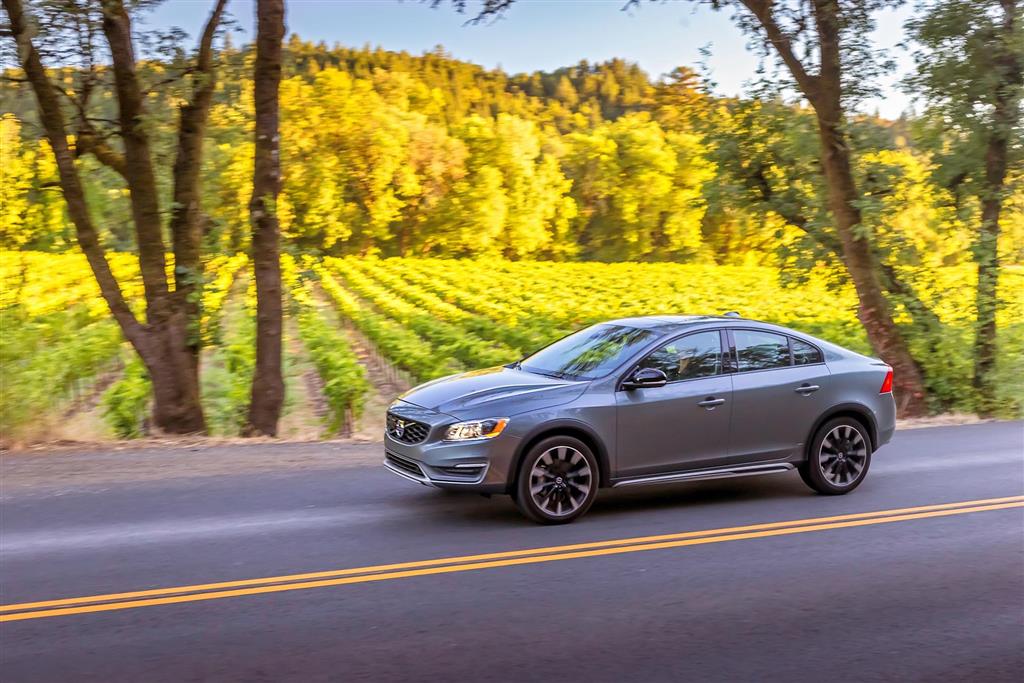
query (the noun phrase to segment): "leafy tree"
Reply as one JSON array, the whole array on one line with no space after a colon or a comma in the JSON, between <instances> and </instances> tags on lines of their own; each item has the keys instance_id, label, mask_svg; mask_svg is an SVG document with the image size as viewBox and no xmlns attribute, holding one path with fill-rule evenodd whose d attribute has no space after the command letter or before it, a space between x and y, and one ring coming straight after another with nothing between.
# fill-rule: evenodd
<instances>
[{"instance_id":1,"label":"leafy tree","mask_svg":"<svg viewBox=\"0 0 1024 683\"><path fill-rule=\"evenodd\" d=\"M706 188L712 218L745 209L765 223L746 227L743 234L745 240L763 240L775 233L775 247L782 263L793 266L784 270L784 276L800 278L810 268L830 263L839 277L844 272L842 247L833 230L818 149L813 111L789 105L778 99L727 100L702 117L699 126L717 170L714 183ZM893 264L920 264L926 252L943 254L956 260L961 238L948 214L941 209L941 193L920 173L924 162L896 144L895 138L867 119L856 120L851 124L851 144L858 183L865 184L862 205L867 235L878 264L880 280L889 298L906 309L917 334L930 337L942 334L938 318L916 290L914 283ZM933 238L928 244L903 242L900 249L893 249L892 232L883 226L890 212L903 217L902 225L918 224L906 218L915 210L928 216L924 224ZM896 184L922 201L912 206L895 201ZM887 159L904 159L904 165L880 165L877 155L885 151ZM915 169L911 184L923 182L927 187L910 189L902 170ZM735 250L734 242L726 242L723 248ZM786 228L771 228L780 221Z\"/></svg>"},{"instance_id":2,"label":"leafy tree","mask_svg":"<svg viewBox=\"0 0 1024 683\"><path fill-rule=\"evenodd\" d=\"M503 231L498 238L497 251L507 257L520 257L541 252L550 247L554 238L568 233L568 222L575 214L575 205L566 197L571 184L563 175L556 158L544 150L541 132L535 123L507 114L499 114L491 130L486 120L474 120L473 124L480 132L477 142L478 149L501 173L508 210ZM470 143L471 155L475 145Z\"/></svg>"},{"instance_id":3,"label":"leafy tree","mask_svg":"<svg viewBox=\"0 0 1024 683\"><path fill-rule=\"evenodd\" d=\"M909 33L920 49L915 53L916 72L907 79L908 90L921 96L927 107L922 125L937 154L939 181L959 197L973 197L976 205L960 206L977 226L973 249L977 270L974 386L978 393L978 411L990 415L995 409L996 320L999 271L999 239L1005 202L1013 187L1007 181L1020 173L1024 162L1024 145L1021 141L1024 124L1024 6L1019 0L931 0L921 3L918 15L908 22Z\"/></svg>"},{"instance_id":4,"label":"leafy tree","mask_svg":"<svg viewBox=\"0 0 1024 683\"><path fill-rule=\"evenodd\" d=\"M565 164L573 183L573 194L580 208L581 223L578 238L585 255L602 260L646 260L670 257L694 257L702 248L700 225L705 206L701 188L712 172L697 139L690 133L667 133L645 113L636 113L600 126L592 132L571 134Z\"/></svg>"},{"instance_id":5,"label":"leafy tree","mask_svg":"<svg viewBox=\"0 0 1024 683\"><path fill-rule=\"evenodd\" d=\"M105 0L101 3L40 3L37 8L47 21L38 23L21 0L3 0L19 61L35 96L40 120L53 153L69 215L101 291L116 321L139 355L153 381L156 426L170 433L205 432L205 423L199 399L198 362L200 339L198 332L198 287L201 279L199 211L199 173L205 124L215 80L212 45L227 0L217 0L202 34L179 113L177 148L173 169L172 211L168 224L174 256L174 289L168 284L163 222L152 148L154 135L146 103L146 90L138 69L130 15L121 0ZM132 217L146 302L146 321L139 321L126 302L121 285L112 272L94 224L75 156L87 153L122 177L130 192ZM82 66L74 94L57 88L43 64L42 52L58 60L74 60ZM100 88L113 93L118 106L117 119L105 134L98 129L91 98ZM69 144L67 118L59 93L67 95L73 108L77 134L74 154ZM103 34L112 68L102 70L97 63L99 34ZM123 150L109 144L108 137L118 137ZM113 83L103 80L111 73Z\"/></svg>"}]
</instances>

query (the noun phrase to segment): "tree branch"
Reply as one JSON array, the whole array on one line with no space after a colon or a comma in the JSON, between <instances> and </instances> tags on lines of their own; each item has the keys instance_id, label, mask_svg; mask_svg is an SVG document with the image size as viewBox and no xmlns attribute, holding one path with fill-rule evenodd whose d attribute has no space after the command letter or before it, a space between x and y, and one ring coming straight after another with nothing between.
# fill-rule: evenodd
<instances>
[{"instance_id":1,"label":"tree branch","mask_svg":"<svg viewBox=\"0 0 1024 683\"><path fill-rule=\"evenodd\" d=\"M173 169L173 203L170 225L175 261L176 294L180 297L187 313L193 319L199 316L199 304L190 297L197 284L201 270L200 247L202 236L200 202L200 182L203 140L216 81L213 62L213 40L228 0L217 0L201 36L195 67L190 68L193 74L193 93L190 101L180 107L180 115L177 153Z\"/></svg>"},{"instance_id":2,"label":"tree branch","mask_svg":"<svg viewBox=\"0 0 1024 683\"><path fill-rule=\"evenodd\" d=\"M81 181L67 142L66 126L63 113L55 91L29 35L28 22L21 0L2 0L10 21L11 31L16 43L18 57L35 94L41 121L50 143L58 170L59 181L66 201L69 216L75 226L77 240L90 265L102 295L125 336L138 350L145 342L144 330L125 301L121 288L110 267L89 213Z\"/></svg>"},{"instance_id":3,"label":"tree branch","mask_svg":"<svg viewBox=\"0 0 1024 683\"><path fill-rule=\"evenodd\" d=\"M827 91L818 93L827 99L827 103L833 107L838 108L840 99L839 86L842 82L840 44L839 9L837 0L812 0L816 32L817 32L819 49L819 69L820 83L831 84Z\"/></svg>"},{"instance_id":4,"label":"tree branch","mask_svg":"<svg viewBox=\"0 0 1024 683\"><path fill-rule=\"evenodd\" d=\"M95 131L91 126L84 124L77 133L75 149L77 158L87 154L92 154L99 162L115 171L123 178L127 180L127 173L124 155L118 152L108 145Z\"/></svg>"},{"instance_id":5,"label":"tree branch","mask_svg":"<svg viewBox=\"0 0 1024 683\"><path fill-rule=\"evenodd\" d=\"M813 229L810 220L800 212L788 211L773 204L774 191L760 167L747 175L747 180L760 195L760 201L770 210L788 224L800 230L821 247L834 254L845 263L842 245L838 238L829 233ZM928 333L941 329L941 321L932 309L920 297L912 285L904 281L892 265L882 262L875 256L881 283L886 292L900 300L910 313L915 325Z\"/></svg>"},{"instance_id":6,"label":"tree branch","mask_svg":"<svg viewBox=\"0 0 1024 683\"><path fill-rule=\"evenodd\" d=\"M103 31L109 45L119 109L119 118L125 150L125 177L130 191L132 211L138 245L140 269L147 301L147 318L151 323L164 320L170 313L165 251L159 207L158 192L147 133L144 129L144 100L137 74L129 16L121 0L102 0Z\"/></svg>"},{"instance_id":7,"label":"tree branch","mask_svg":"<svg viewBox=\"0 0 1024 683\"><path fill-rule=\"evenodd\" d=\"M481 22L488 17L495 18L500 17L516 0L481 0L481 8L475 17L471 19L467 23L476 24ZM451 0L453 6L458 13L464 13L468 4L467 0ZM445 0L430 0L430 4L432 8L438 8Z\"/></svg>"},{"instance_id":8,"label":"tree branch","mask_svg":"<svg viewBox=\"0 0 1024 683\"><path fill-rule=\"evenodd\" d=\"M804 95L814 104L818 96L818 77L807 72L806 68L794 52L792 42L775 19L773 11L774 0L741 0L742 4L751 12L761 25L770 43L774 48L793 76Z\"/></svg>"},{"instance_id":9,"label":"tree branch","mask_svg":"<svg viewBox=\"0 0 1024 683\"><path fill-rule=\"evenodd\" d=\"M143 90L143 95L146 96L163 86L171 84L181 80L195 71L194 67L190 67L185 69L181 72L152 84L150 86Z\"/></svg>"}]
</instances>

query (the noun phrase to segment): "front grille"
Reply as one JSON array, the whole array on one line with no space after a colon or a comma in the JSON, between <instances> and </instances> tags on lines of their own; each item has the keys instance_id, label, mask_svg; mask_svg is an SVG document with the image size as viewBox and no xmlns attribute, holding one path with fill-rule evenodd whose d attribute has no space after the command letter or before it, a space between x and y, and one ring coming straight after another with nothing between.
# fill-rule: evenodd
<instances>
[{"instance_id":1,"label":"front grille","mask_svg":"<svg viewBox=\"0 0 1024 683\"><path fill-rule=\"evenodd\" d=\"M408 444L417 444L425 440L429 433L430 429L429 425L398 416L389 412L386 417L386 430L389 436L400 442Z\"/></svg>"},{"instance_id":2,"label":"front grille","mask_svg":"<svg viewBox=\"0 0 1024 683\"><path fill-rule=\"evenodd\" d=\"M385 456L388 463L400 470L407 472L418 478L426 478L418 464L410 460L389 452Z\"/></svg>"}]
</instances>

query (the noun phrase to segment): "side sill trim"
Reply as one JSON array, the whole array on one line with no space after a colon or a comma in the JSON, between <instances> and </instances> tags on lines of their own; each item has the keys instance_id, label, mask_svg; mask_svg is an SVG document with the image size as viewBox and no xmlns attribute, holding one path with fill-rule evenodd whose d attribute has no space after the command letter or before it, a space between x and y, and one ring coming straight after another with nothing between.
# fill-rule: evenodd
<instances>
[{"instance_id":1,"label":"side sill trim","mask_svg":"<svg viewBox=\"0 0 1024 683\"><path fill-rule=\"evenodd\" d=\"M633 478L622 480L612 484L613 488L640 485L667 483L681 481L687 481L726 478L788 472L796 467L791 463L773 463L771 464L749 465L711 469Z\"/></svg>"}]
</instances>

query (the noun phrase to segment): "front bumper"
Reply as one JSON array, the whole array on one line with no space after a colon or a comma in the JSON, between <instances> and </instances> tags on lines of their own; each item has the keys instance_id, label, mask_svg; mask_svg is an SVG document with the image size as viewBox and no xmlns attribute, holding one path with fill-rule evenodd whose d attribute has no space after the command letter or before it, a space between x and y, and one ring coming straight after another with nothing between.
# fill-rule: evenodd
<instances>
[{"instance_id":1,"label":"front bumper","mask_svg":"<svg viewBox=\"0 0 1024 683\"><path fill-rule=\"evenodd\" d=\"M482 483L489 468L489 463L485 461L462 462L444 468L432 467L425 464L386 450L384 464L392 472L402 477L427 486L449 485L456 486L474 486Z\"/></svg>"},{"instance_id":2,"label":"front bumper","mask_svg":"<svg viewBox=\"0 0 1024 683\"><path fill-rule=\"evenodd\" d=\"M495 438L455 442L443 441L443 435L449 425L457 421L454 417L440 413L427 413L422 408L411 406L407 409L400 405L391 407L394 413L431 425L426 440L416 444L402 443L385 432L385 466L389 471L410 481L429 486L492 493L506 492L510 480L511 470L520 439L507 431Z\"/></svg>"},{"instance_id":3,"label":"front bumper","mask_svg":"<svg viewBox=\"0 0 1024 683\"><path fill-rule=\"evenodd\" d=\"M386 437L384 465L391 472L403 478L427 486L492 493L506 492L509 479L508 473L514 456L514 448L509 448L509 444L498 444L499 436L491 443L472 442L460 443L426 443L410 446Z\"/></svg>"}]
</instances>

